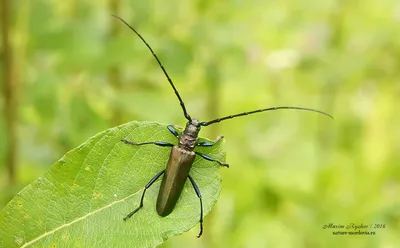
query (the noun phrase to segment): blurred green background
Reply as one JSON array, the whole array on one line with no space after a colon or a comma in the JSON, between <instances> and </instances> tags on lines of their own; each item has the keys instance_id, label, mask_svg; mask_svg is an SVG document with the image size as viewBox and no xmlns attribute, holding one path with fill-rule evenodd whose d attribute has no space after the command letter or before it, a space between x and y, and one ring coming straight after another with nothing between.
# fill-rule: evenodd
<instances>
[{"instance_id":1,"label":"blurred green background","mask_svg":"<svg viewBox=\"0 0 400 248\"><path fill-rule=\"evenodd\" d=\"M162 72L145 46L128 28L109 13L116 13L138 29L159 56L183 98L191 115L205 121L218 117L259 108L284 105L310 107L331 113L335 120L313 113L284 110L244 117L212 125L202 130L201 136L214 139L218 134L224 134L227 141L227 160L232 168L219 170L223 177L223 189L217 205L205 219L203 238L197 239L198 226L181 236L170 238L163 247L400 247L400 114L400 2L395 0L373 1L324 1L312 2L304 0L282 1L193 1L163 0L141 1L109 0L98 1L2 0L1 78L2 82L0 134L0 209L4 206L18 191L48 170L64 154L98 132L132 120L148 120L184 126L185 122L179 104ZM333 236L331 230L321 228L328 223L341 224L385 224L385 228L362 230L376 232L375 236Z\"/></svg>"}]
</instances>

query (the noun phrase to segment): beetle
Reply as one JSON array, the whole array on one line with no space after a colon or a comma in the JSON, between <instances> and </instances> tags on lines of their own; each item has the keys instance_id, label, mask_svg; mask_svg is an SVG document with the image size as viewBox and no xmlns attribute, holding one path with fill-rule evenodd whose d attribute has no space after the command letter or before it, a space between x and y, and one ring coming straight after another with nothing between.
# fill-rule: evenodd
<instances>
[{"instance_id":1,"label":"beetle","mask_svg":"<svg viewBox=\"0 0 400 248\"><path fill-rule=\"evenodd\" d=\"M198 137L201 127L206 126L229 119L242 116L268 111L283 109L291 109L315 112L321 114L328 116L333 119L331 115L316 109L290 106L284 106L265 108L222 117L206 122L202 122L190 116L187 111L183 101L172 81L161 62L150 46L140 34L135 29L119 16L111 14L125 24L128 27L140 38L150 51L166 77L180 103L184 116L187 120L186 126L183 132L179 133L172 125L168 125L168 129L178 140L178 145L162 141L136 142L126 139L120 140L127 144L136 146L145 145L156 145L162 147L172 147L166 168L158 173L145 185L140 201L140 205L122 219L125 221L132 217L138 211L143 207L143 202L146 191L158 179L163 176L157 199L156 208L158 215L164 217L169 215L173 210L180 196L187 178L188 178L193 187L200 202L200 230L197 236L199 238L203 232L203 213L202 198L200 190L193 178L189 174L191 168L195 158L197 155L206 160L217 163L222 166L230 168L228 164L215 159L205 154L195 151L195 147L210 147L214 145L223 138L223 135L218 136L214 142L199 142Z\"/></svg>"}]
</instances>

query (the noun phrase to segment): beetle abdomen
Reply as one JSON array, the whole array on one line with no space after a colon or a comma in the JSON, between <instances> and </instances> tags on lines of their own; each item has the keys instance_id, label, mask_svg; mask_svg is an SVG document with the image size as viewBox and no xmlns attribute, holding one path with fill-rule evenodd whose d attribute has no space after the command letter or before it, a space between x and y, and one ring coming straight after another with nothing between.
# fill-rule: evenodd
<instances>
[{"instance_id":1,"label":"beetle abdomen","mask_svg":"<svg viewBox=\"0 0 400 248\"><path fill-rule=\"evenodd\" d=\"M160 216L166 216L170 214L173 210L180 196L192 165L195 158L195 153L192 151L187 151L178 147L179 146L174 146L171 150L170 156L165 173L162 180L159 192L156 206L157 212Z\"/></svg>"}]
</instances>

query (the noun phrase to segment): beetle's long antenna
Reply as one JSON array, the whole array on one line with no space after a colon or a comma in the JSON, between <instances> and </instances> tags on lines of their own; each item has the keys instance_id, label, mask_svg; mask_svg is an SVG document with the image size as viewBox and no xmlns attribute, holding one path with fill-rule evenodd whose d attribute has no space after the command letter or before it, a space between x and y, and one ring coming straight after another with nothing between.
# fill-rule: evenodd
<instances>
[{"instance_id":1,"label":"beetle's long antenna","mask_svg":"<svg viewBox=\"0 0 400 248\"><path fill-rule=\"evenodd\" d=\"M278 107L274 107L262 109L246 112L241 113L220 118L215 119L207 122L201 122L200 125L202 126L206 126L223 121L229 119L241 116L249 115L251 114L258 113L266 111L276 110L283 109L293 109L307 111L315 112L328 116L333 119L333 118L331 115L321 111L309 108L296 107L288 106L282 106Z\"/></svg>"},{"instance_id":2,"label":"beetle's long antenna","mask_svg":"<svg viewBox=\"0 0 400 248\"><path fill-rule=\"evenodd\" d=\"M189 114L188 114L183 101L180 96L172 81L161 62L156 55L150 46L140 34L130 25L124 20L120 17L116 15L112 14L111 15L115 17L121 21L131 29L145 44L151 52L154 57L158 63L163 72L167 78L177 97L179 101L183 111L185 118L189 121L191 121L191 118Z\"/></svg>"}]
</instances>

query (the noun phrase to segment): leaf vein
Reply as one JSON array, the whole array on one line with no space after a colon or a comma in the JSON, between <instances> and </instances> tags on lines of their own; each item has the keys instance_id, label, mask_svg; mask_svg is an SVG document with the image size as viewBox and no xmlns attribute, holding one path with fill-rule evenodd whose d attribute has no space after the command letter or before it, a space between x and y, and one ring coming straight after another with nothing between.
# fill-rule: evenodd
<instances>
[{"instance_id":1,"label":"leaf vein","mask_svg":"<svg viewBox=\"0 0 400 248\"><path fill-rule=\"evenodd\" d=\"M43 238L52 234L62 229L85 219L93 215L118 203L126 201L129 198L135 195L141 191L139 189L138 191L126 197L121 199L122 200L115 201L105 206L87 214L72 221L68 223L66 223L52 230L45 233L30 241L26 243L22 246L20 247L23 248L29 246Z\"/></svg>"}]
</instances>

